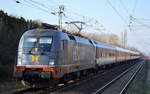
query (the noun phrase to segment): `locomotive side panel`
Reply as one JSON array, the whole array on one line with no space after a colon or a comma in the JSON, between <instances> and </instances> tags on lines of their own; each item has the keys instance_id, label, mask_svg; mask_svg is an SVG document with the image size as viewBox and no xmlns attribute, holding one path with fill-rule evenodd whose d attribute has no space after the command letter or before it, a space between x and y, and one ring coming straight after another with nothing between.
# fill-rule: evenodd
<instances>
[{"instance_id":1,"label":"locomotive side panel","mask_svg":"<svg viewBox=\"0 0 150 94\"><path fill-rule=\"evenodd\" d=\"M64 71L60 72L63 73L60 75L64 75L66 73L76 72L82 70L93 68L95 67L95 49L93 45L89 45L81 43L78 43L74 41L66 40L64 41L62 41L61 46L62 44L65 48L59 52L59 64L60 68Z\"/></svg>"},{"instance_id":2,"label":"locomotive side panel","mask_svg":"<svg viewBox=\"0 0 150 94\"><path fill-rule=\"evenodd\" d=\"M81 70L93 68L95 67L95 47L93 45L89 44L78 43L77 47L78 45L78 52L77 50L78 56L78 62L76 63L78 63L80 67L79 70Z\"/></svg>"}]
</instances>

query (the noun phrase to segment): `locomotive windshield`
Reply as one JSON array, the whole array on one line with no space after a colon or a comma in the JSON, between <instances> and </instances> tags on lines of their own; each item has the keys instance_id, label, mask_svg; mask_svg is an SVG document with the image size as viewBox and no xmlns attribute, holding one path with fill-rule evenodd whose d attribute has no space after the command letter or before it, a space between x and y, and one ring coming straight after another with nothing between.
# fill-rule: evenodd
<instances>
[{"instance_id":1,"label":"locomotive windshield","mask_svg":"<svg viewBox=\"0 0 150 94\"><path fill-rule=\"evenodd\" d=\"M23 49L24 53L28 53L31 54L36 52L45 53L50 52L50 50L52 42L52 38L50 37L38 37L40 38L34 37L26 37L24 41L24 45Z\"/></svg>"},{"instance_id":2,"label":"locomotive windshield","mask_svg":"<svg viewBox=\"0 0 150 94\"><path fill-rule=\"evenodd\" d=\"M42 38L40 38L39 41L39 48L40 48L45 52L50 52L50 50L52 42L52 38L48 38L44 37Z\"/></svg>"}]
</instances>

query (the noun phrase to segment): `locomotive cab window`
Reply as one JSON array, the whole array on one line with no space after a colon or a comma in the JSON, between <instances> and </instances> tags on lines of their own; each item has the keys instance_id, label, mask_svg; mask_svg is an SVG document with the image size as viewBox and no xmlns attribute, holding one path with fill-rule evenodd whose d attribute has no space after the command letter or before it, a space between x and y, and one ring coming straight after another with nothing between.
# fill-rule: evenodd
<instances>
[{"instance_id":1,"label":"locomotive cab window","mask_svg":"<svg viewBox=\"0 0 150 94\"><path fill-rule=\"evenodd\" d=\"M39 40L40 45L41 44L51 44L52 42L52 38L48 38L45 37L41 38Z\"/></svg>"},{"instance_id":2,"label":"locomotive cab window","mask_svg":"<svg viewBox=\"0 0 150 94\"><path fill-rule=\"evenodd\" d=\"M39 38L39 49L40 47L42 51L43 50L45 52L49 52L51 47L52 42L52 38L46 37L43 37Z\"/></svg>"},{"instance_id":3,"label":"locomotive cab window","mask_svg":"<svg viewBox=\"0 0 150 94\"><path fill-rule=\"evenodd\" d=\"M23 48L23 49L25 53L38 52L45 53L46 52L50 52L52 41L52 37L25 37Z\"/></svg>"},{"instance_id":4,"label":"locomotive cab window","mask_svg":"<svg viewBox=\"0 0 150 94\"><path fill-rule=\"evenodd\" d=\"M23 44L24 48L28 48L33 47L37 44L38 41L36 37L25 37L24 42L24 46Z\"/></svg>"},{"instance_id":5,"label":"locomotive cab window","mask_svg":"<svg viewBox=\"0 0 150 94\"><path fill-rule=\"evenodd\" d=\"M26 42L37 42L37 38L33 37L29 37L29 39L28 37Z\"/></svg>"}]
</instances>

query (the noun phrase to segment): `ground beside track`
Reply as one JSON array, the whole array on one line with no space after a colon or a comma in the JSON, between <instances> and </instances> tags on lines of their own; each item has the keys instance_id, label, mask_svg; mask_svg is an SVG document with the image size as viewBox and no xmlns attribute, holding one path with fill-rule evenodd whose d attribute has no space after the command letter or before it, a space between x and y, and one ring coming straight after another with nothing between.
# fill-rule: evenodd
<instances>
[{"instance_id":1,"label":"ground beside track","mask_svg":"<svg viewBox=\"0 0 150 94\"><path fill-rule=\"evenodd\" d=\"M150 60L147 60L145 63L144 67L137 75L130 86L129 87L126 93L127 94L150 94Z\"/></svg>"},{"instance_id":2,"label":"ground beside track","mask_svg":"<svg viewBox=\"0 0 150 94\"><path fill-rule=\"evenodd\" d=\"M101 74L96 75L98 76L92 78L88 80L83 82L81 80L81 84L80 82L75 85L65 88L63 88L55 92L49 93L50 94L90 94L94 92L104 85L105 84L116 77L118 75L127 69L132 65L134 64L132 63L129 64L129 61L128 64L122 64L124 65L117 66Z\"/></svg>"},{"instance_id":3,"label":"ground beside track","mask_svg":"<svg viewBox=\"0 0 150 94\"><path fill-rule=\"evenodd\" d=\"M136 64L127 70L130 70L126 72L127 71L123 72L123 75L121 74L120 75L119 75L120 78L114 81L112 84L106 86L109 86L105 89L101 91L103 92L99 93L93 93L96 94L125 94L121 92L126 92L126 89L124 88L128 88L128 85L133 82L132 81L131 79L135 77L135 76L140 70L141 69L142 69L145 63L144 62L140 62ZM121 75L123 76L121 76L120 76ZM118 78L118 76L117 77Z\"/></svg>"},{"instance_id":4,"label":"ground beside track","mask_svg":"<svg viewBox=\"0 0 150 94\"><path fill-rule=\"evenodd\" d=\"M0 81L0 94L11 94L9 93L20 89L27 88L23 86L20 82L10 81Z\"/></svg>"}]
</instances>

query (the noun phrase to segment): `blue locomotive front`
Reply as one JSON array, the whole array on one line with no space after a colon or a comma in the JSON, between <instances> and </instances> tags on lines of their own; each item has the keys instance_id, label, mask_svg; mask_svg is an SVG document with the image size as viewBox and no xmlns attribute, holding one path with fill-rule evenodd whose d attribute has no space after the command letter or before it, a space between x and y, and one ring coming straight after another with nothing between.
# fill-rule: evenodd
<instances>
[{"instance_id":1,"label":"blue locomotive front","mask_svg":"<svg viewBox=\"0 0 150 94\"><path fill-rule=\"evenodd\" d=\"M57 76L55 72L57 71L57 67L56 69L55 67L57 60L56 61L57 54L59 47L60 44L59 39L59 34L57 34L58 32L54 30L53 32L53 30L35 29L36 30L32 30L25 32L20 40L18 51L17 66L16 64L14 75L17 78L21 80L29 82L31 84L35 83L35 81L44 80L49 80L58 78L55 76Z\"/></svg>"},{"instance_id":2,"label":"blue locomotive front","mask_svg":"<svg viewBox=\"0 0 150 94\"><path fill-rule=\"evenodd\" d=\"M95 46L90 40L64 33L56 30L44 29L33 29L35 30L30 30L24 33L21 39L20 40L18 51L18 55L17 66L16 64L14 71L15 69L14 76L18 79L27 82L31 85L34 85L38 83L40 84L43 82L49 83L47 82L53 83L58 82L62 79L69 79L87 73L90 69L94 70L93 69L95 66L95 58L96 50Z\"/></svg>"}]
</instances>

